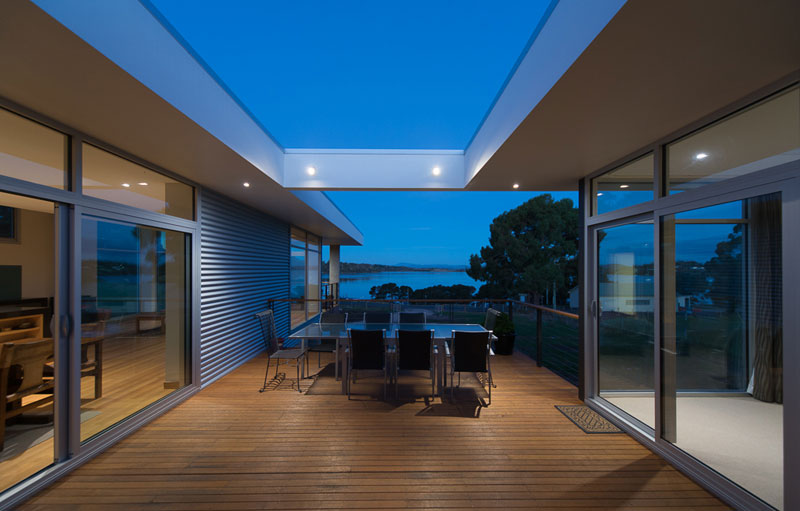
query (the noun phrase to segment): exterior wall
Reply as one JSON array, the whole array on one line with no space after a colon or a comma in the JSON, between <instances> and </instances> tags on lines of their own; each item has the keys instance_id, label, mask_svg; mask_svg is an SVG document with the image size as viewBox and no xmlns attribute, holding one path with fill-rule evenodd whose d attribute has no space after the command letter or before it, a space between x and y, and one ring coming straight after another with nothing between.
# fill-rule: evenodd
<instances>
[{"instance_id":1,"label":"exterior wall","mask_svg":"<svg viewBox=\"0 0 800 511\"><path fill-rule=\"evenodd\" d=\"M289 284L289 225L223 196L204 189L200 191L201 259L201 291L200 383L205 386L264 350L262 334L254 314L267 308L267 300L273 298L288 298ZM287 336L289 328L289 309L287 301L276 305L275 316L279 336Z\"/></svg>"}]
</instances>

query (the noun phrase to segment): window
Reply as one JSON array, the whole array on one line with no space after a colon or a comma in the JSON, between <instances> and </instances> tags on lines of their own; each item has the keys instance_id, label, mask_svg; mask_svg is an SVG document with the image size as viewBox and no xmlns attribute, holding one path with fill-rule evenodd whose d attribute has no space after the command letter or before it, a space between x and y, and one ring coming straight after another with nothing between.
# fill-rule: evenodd
<instances>
[{"instance_id":1,"label":"window","mask_svg":"<svg viewBox=\"0 0 800 511\"><path fill-rule=\"evenodd\" d=\"M600 214L649 201L654 199L654 157L651 153L593 179L592 180L593 214Z\"/></svg>"},{"instance_id":2,"label":"window","mask_svg":"<svg viewBox=\"0 0 800 511\"><path fill-rule=\"evenodd\" d=\"M783 394L782 242L781 193L776 193L662 217L662 346L661 361L663 438L780 509L783 499Z\"/></svg>"},{"instance_id":3,"label":"window","mask_svg":"<svg viewBox=\"0 0 800 511\"><path fill-rule=\"evenodd\" d=\"M82 223L81 310L81 440L85 441L191 382L191 369L188 355L190 340L190 270L189 265L190 235L180 232L88 217L84 217Z\"/></svg>"},{"instance_id":4,"label":"window","mask_svg":"<svg viewBox=\"0 0 800 511\"><path fill-rule=\"evenodd\" d=\"M108 152L84 143L83 148L83 193L86 195L146 210L178 217L190 220L194 219L194 191L191 186L158 173Z\"/></svg>"},{"instance_id":5,"label":"window","mask_svg":"<svg viewBox=\"0 0 800 511\"><path fill-rule=\"evenodd\" d=\"M800 88L794 87L685 137L667 146L666 155L668 193L677 193L800 159Z\"/></svg>"},{"instance_id":6,"label":"window","mask_svg":"<svg viewBox=\"0 0 800 511\"><path fill-rule=\"evenodd\" d=\"M290 237L290 298L294 299L291 303L291 328L295 327L319 314L320 310L321 252L321 241L319 237L296 228L292 227Z\"/></svg>"},{"instance_id":7,"label":"window","mask_svg":"<svg viewBox=\"0 0 800 511\"><path fill-rule=\"evenodd\" d=\"M652 428L654 424L654 373L653 369L654 353L654 262L653 241L654 231L652 223L635 223L598 230L597 302L599 306L598 323L598 387L600 396Z\"/></svg>"},{"instance_id":8,"label":"window","mask_svg":"<svg viewBox=\"0 0 800 511\"><path fill-rule=\"evenodd\" d=\"M56 188L66 190L68 181L68 137L59 132L0 108L0 175L6 176Z\"/></svg>"}]
</instances>

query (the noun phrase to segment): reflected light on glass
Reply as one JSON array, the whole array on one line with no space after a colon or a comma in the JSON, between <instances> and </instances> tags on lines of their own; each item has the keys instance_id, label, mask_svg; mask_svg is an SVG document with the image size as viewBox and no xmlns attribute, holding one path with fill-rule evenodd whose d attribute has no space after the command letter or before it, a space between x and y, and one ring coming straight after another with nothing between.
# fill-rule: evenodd
<instances>
[{"instance_id":1,"label":"reflected light on glass","mask_svg":"<svg viewBox=\"0 0 800 511\"><path fill-rule=\"evenodd\" d=\"M140 186L148 186L148 183L146 182L138 182L140 183L136 183Z\"/></svg>"},{"instance_id":2,"label":"reflected light on glass","mask_svg":"<svg viewBox=\"0 0 800 511\"><path fill-rule=\"evenodd\" d=\"M308 174L308 175L313 176L316 174L316 168L312 166L308 166L306 170Z\"/></svg>"},{"instance_id":3,"label":"reflected light on glass","mask_svg":"<svg viewBox=\"0 0 800 511\"><path fill-rule=\"evenodd\" d=\"M629 185L625 184L624 184L620 185L621 190L622 189L625 189L629 187Z\"/></svg>"},{"instance_id":4,"label":"reflected light on glass","mask_svg":"<svg viewBox=\"0 0 800 511\"><path fill-rule=\"evenodd\" d=\"M432 169L432 173L434 176L438 176L441 174L441 170L440 167L437 166Z\"/></svg>"},{"instance_id":5,"label":"reflected light on glass","mask_svg":"<svg viewBox=\"0 0 800 511\"><path fill-rule=\"evenodd\" d=\"M514 183L512 187L515 189L518 189L520 185L518 183Z\"/></svg>"},{"instance_id":6,"label":"reflected light on glass","mask_svg":"<svg viewBox=\"0 0 800 511\"><path fill-rule=\"evenodd\" d=\"M122 183L122 187L129 188L131 185L128 183Z\"/></svg>"}]
</instances>

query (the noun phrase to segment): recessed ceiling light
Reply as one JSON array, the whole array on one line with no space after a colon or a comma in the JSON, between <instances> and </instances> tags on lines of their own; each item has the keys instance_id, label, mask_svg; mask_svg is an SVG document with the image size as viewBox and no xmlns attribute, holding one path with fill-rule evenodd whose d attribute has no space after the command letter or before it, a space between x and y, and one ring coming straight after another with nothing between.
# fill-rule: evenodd
<instances>
[{"instance_id":1,"label":"recessed ceiling light","mask_svg":"<svg viewBox=\"0 0 800 511\"><path fill-rule=\"evenodd\" d=\"M308 166L306 170L308 174L309 175L314 176L316 173L316 168L312 166Z\"/></svg>"},{"instance_id":2,"label":"recessed ceiling light","mask_svg":"<svg viewBox=\"0 0 800 511\"><path fill-rule=\"evenodd\" d=\"M603 194L602 192L598 192L597 195L598 196L602 196Z\"/></svg>"},{"instance_id":3,"label":"recessed ceiling light","mask_svg":"<svg viewBox=\"0 0 800 511\"><path fill-rule=\"evenodd\" d=\"M244 182L243 185L245 188L249 188L250 187L250 183L248 182Z\"/></svg>"},{"instance_id":4,"label":"recessed ceiling light","mask_svg":"<svg viewBox=\"0 0 800 511\"><path fill-rule=\"evenodd\" d=\"M131 185L128 183L122 183L122 187L129 188Z\"/></svg>"},{"instance_id":5,"label":"recessed ceiling light","mask_svg":"<svg viewBox=\"0 0 800 511\"><path fill-rule=\"evenodd\" d=\"M517 189L521 186L517 183L514 183L512 187L515 189Z\"/></svg>"},{"instance_id":6,"label":"recessed ceiling light","mask_svg":"<svg viewBox=\"0 0 800 511\"><path fill-rule=\"evenodd\" d=\"M629 187L630 186L626 184L622 184L621 186L620 184L620 188L624 189Z\"/></svg>"},{"instance_id":7,"label":"recessed ceiling light","mask_svg":"<svg viewBox=\"0 0 800 511\"><path fill-rule=\"evenodd\" d=\"M702 160L708 157L708 154L703 152L702 152L695 154L695 159L700 160Z\"/></svg>"},{"instance_id":8,"label":"recessed ceiling light","mask_svg":"<svg viewBox=\"0 0 800 511\"><path fill-rule=\"evenodd\" d=\"M139 184L137 185L144 186L148 186L148 183L146 182L140 182L136 184Z\"/></svg>"},{"instance_id":9,"label":"recessed ceiling light","mask_svg":"<svg viewBox=\"0 0 800 511\"><path fill-rule=\"evenodd\" d=\"M432 173L434 176L438 176L441 174L441 170L440 167L437 166L432 168Z\"/></svg>"}]
</instances>

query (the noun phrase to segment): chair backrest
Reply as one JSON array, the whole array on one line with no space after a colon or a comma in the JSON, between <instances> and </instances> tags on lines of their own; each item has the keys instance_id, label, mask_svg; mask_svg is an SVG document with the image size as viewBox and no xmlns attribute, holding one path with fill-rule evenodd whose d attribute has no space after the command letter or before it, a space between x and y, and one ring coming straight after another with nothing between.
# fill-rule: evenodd
<instances>
[{"instance_id":1,"label":"chair backrest","mask_svg":"<svg viewBox=\"0 0 800 511\"><path fill-rule=\"evenodd\" d=\"M399 324L426 324L426 316L425 312L418 312L414 313L408 312L399 312Z\"/></svg>"},{"instance_id":2,"label":"chair backrest","mask_svg":"<svg viewBox=\"0 0 800 511\"><path fill-rule=\"evenodd\" d=\"M349 312L347 313L346 314L346 321L349 323L360 323L364 321L364 312Z\"/></svg>"},{"instance_id":3,"label":"chair backrest","mask_svg":"<svg viewBox=\"0 0 800 511\"><path fill-rule=\"evenodd\" d=\"M432 362L433 346L433 330L397 330L398 369L413 370L430 370Z\"/></svg>"},{"instance_id":4,"label":"chair backrest","mask_svg":"<svg viewBox=\"0 0 800 511\"><path fill-rule=\"evenodd\" d=\"M383 369L385 361L384 330L349 330L350 354L353 369Z\"/></svg>"},{"instance_id":5,"label":"chair backrest","mask_svg":"<svg viewBox=\"0 0 800 511\"><path fill-rule=\"evenodd\" d=\"M340 311L330 311L322 313L320 319L320 323L339 324L343 324L347 322L347 313Z\"/></svg>"},{"instance_id":6,"label":"chair backrest","mask_svg":"<svg viewBox=\"0 0 800 511\"><path fill-rule=\"evenodd\" d=\"M43 385L43 370L45 365L54 353L54 341L49 338L35 341L14 343L9 342L0 344L0 377L6 382L13 366L19 368L14 374L21 375L21 381L10 386L7 392L23 392Z\"/></svg>"},{"instance_id":7,"label":"chair backrest","mask_svg":"<svg viewBox=\"0 0 800 511\"><path fill-rule=\"evenodd\" d=\"M259 322L262 332L264 338L265 346L268 355L271 355L280 349L274 318L273 311L269 309L258 313L255 316Z\"/></svg>"},{"instance_id":8,"label":"chair backrest","mask_svg":"<svg viewBox=\"0 0 800 511\"><path fill-rule=\"evenodd\" d=\"M365 312L365 322L367 323L386 324L391 323L391 312Z\"/></svg>"},{"instance_id":9,"label":"chair backrest","mask_svg":"<svg viewBox=\"0 0 800 511\"><path fill-rule=\"evenodd\" d=\"M484 324L484 328L488 330L493 331L495 327L497 318L501 313L501 312L493 308L489 308L486 313Z\"/></svg>"},{"instance_id":10,"label":"chair backrest","mask_svg":"<svg viewBox=\"0 0 800 511\"><path fill-rule=\"evenodd\" d=\"M487 372L490 332L476 332L454 331L453 335L451 348L453 359L453 370L459 372Z\"/></svg>"}]
</instances>

